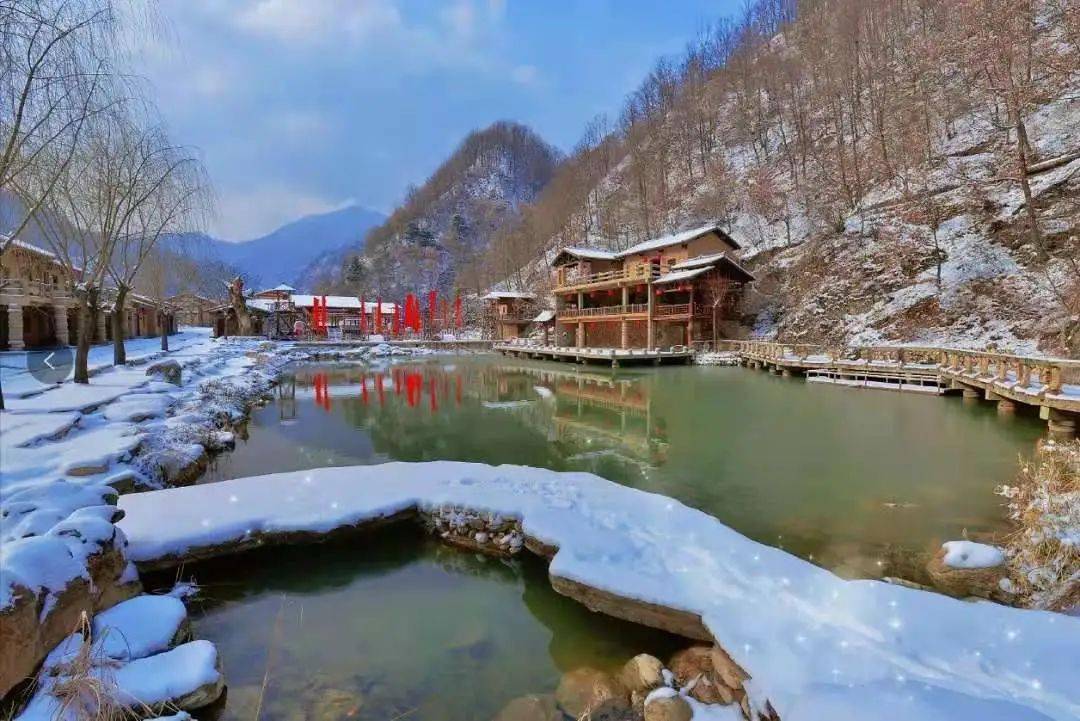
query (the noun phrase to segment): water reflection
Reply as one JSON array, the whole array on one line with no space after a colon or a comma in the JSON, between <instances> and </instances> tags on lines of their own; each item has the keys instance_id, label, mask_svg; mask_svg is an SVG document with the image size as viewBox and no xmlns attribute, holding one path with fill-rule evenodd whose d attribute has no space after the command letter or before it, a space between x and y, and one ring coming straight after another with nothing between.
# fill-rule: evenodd
<instances>
[{"instance_id":1,"label":"water reflection","mask_svg":"<svg viewBox=\"0 0 1080 721\"><path fill-rule=\"evenodd\" d=\"M711 514L752 538L784 548L851 576L877 576L920 566L912 556L966 530L972 535L1001 532L1005 519L993 487L1013 475L1018 455L1028 452L1044 428L1033 417L1000 418L990 406L967 407L957 399L858 391L792 381L735 369L690 367L616 373L478 356L388 364L375 368L359 365L304 366L284 379L272 404L254 413L249 440L221 458L207 480L324 466L404 461L449 460L523 464L561 470L585 470L625 484L669 495Z\"/></svg>"}]
</instances>

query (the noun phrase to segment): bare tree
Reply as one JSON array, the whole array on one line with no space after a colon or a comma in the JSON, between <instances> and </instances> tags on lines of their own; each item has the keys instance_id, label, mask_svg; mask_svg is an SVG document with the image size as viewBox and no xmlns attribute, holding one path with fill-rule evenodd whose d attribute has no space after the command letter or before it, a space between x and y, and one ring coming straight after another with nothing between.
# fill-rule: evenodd
<instances>
[{"instance_id":1,"label":"bare tree","mask_svg":"<svg viewBox=\"0 0 1080 721\"><path fill-rule=\"evenodd\" d=\"M112 44L116 34L116 14L111 0L0 0L0 192L18 195L24 207L0 250L4 250L38 214L75 155L88 120L115 102L116 77L111 66Z\"/></svg>"},{"instance_id":2,"label":"bare tree","mask_svg":"<svg viewBox=\"0 0 1080 721\"><path fill-rule=\"evenodd\" d=\"M200 162L186 149L171 145L161 127L141 128L136 120L119 129L126 137L115 148L122 155L115 160L121 167L109 176L119 187L104 191L115 197L116 212L124 219L108 262L108 275L111 281L114 366L126 363L125 338L125 303L143 263L150 257L163 235L183 233L199 229L208 207L210 189ZM161 286L157 299L160 307L168 288Z\"/></svg>"}]
</instances>

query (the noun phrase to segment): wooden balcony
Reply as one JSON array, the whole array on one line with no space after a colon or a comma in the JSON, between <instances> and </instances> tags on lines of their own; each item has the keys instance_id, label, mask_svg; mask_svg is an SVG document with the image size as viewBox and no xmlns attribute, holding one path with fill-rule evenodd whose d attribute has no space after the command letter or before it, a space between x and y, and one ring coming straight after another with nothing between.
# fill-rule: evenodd
<instances>
[{"instance_id":1,"label":"wooden balcony","mask_svg":"<svg viewBox=\"0 0 1080 721\"><path fill-rule=\"evenodd\" d=\"M625 306L621 305L586 308L582 309L574 308L564 308L556 311L556 317L559 321L578 320L613 320L625 316L647 316L648 304L630 304Z\"/></svg>"},{"instance_id":2,"label":"wooden balcony","mask_svg":"<svg viewBox=\"0 0 1080 721\"><path fill-rule=\"evenodd\" d=\"M72 296L66 288L58 284L20 279L2 279L0 283L0 296L7 296L25 303L64 301L71 300Z\"/></svg>"},{"instance_id":3,"label":"wooden balcony","mask_svg":"<svg viewBox=\"0 0 1080 721\"><path fill-rule=\"evenodd\" d=\"M555 288L556 292L561 292L627 285L643 284L660 277L659 270L646 264L640 264L633 267L587 274L569 272L564 268L560 268L556 278Z\"/></svg>"}]
</instances>

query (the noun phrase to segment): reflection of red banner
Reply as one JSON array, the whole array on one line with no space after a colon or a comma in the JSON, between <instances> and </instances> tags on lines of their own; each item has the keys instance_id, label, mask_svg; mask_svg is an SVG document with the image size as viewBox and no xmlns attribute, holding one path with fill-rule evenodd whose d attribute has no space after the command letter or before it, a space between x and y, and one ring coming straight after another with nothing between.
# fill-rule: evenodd
<instances>
[{"instance_id":1,"label":"reflection of red banner","mask_svg":"<svg viewBox=\"0 0 1080 721\"><path fill-rule=\"evenodd\" d=\"M460 375L456 376L456 404L460 407L462 400L462 379Z\"/></svg>"},{"instance_id":2,"label":"reflection of red banner","mask_svg":"<svg viewBox=\"0 0 1080 721\"><path fill-rule=\"evenodd\" d=\"M436 379L432 376L429 381L430 408L432 412L437 412L438 408L436 389Z\"/></svg>"},{"instance_id":3,"label":"reflection of red banner","mask_svg":"<svg viewBox=\"0 0 1080 721\"><path fill-rule=\"evenodd\" d=\"M314 378L315 396L316 404L327 411L331 411L331 403L327 377L325 373L317 373Z\"/></svg>"},{"instance_id":4,"label":"reflection of red banner","mask_svg":"<svg viewBox=\"0 0 1080 721\"><path fill-rule=\"evenodd\" d=\"M381 373L376 375L376 388L380 406L384 406L385 399L383 383L383 376Z\"/></svg>"},{"instance_id":5,"label":"reflection of red banner","mask_svg":"<svg viewBox=\"0 0 1080 721\"><path fill-rule=\"evenodd\" d=\"M415 407L419 402L422 392L423 379L420 373L415 373L405 372L405 381L408 406Z\"/></svg>"},{"instance_id":6,"label":"reflection of red banner","mask_svg":"<svg viewBox=\"0 0 1080 721\"><path fill-rule=\"evenodd\" d=\"M367 383L367 379L366 375L362 375L360 380L361 386L361 396L362 402L365 406L368 405L369 396L368 395Z\"/></svg>"}]
</instances>

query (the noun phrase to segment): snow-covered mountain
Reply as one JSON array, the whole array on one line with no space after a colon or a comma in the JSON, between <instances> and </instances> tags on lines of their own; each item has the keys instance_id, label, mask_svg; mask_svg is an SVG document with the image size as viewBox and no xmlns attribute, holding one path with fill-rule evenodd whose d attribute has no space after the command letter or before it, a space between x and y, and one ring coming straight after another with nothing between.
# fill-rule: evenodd
<instances>
[{"instance_id":1,"label":"snow-covered mountain","mask_svg":"<svg viewBox=\"0 0 1080 721\"><path fill-rule=\"evenodd\" d=\"M560 154L527 127L512 122L499 122L485 129L471 133L422 186L411 191L402 205L381 225L367 236L359 272L365 286L380 288L384 294L435 288L445 291L453 287L475 288L477 281L459 274L469 274L483 256L497 250L490 245L494 234L517 216L522 205L533 202L551 179Z\"/></svg>"}]
</instances>

